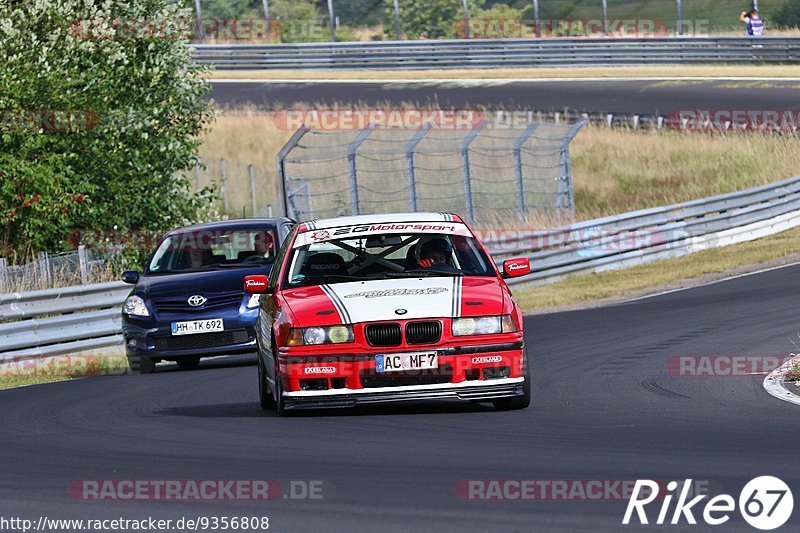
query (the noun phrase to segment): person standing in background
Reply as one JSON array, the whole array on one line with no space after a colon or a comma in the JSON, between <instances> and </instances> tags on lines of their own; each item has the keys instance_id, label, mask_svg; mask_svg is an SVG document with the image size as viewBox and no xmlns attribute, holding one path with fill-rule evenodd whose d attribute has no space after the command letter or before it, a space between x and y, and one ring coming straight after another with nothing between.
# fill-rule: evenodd
<instances>
[{"instance_id":1,"label":"person standing in background","mask_svg":"<svg viewBox=\"0 0 800 533\"><path fill-rule=\"evenodd\" d=\"M745 11L741 12L740 17L740 22L746 23L747 35L757 37L763 36L763 21L759 16L758 9L752 8L749 13Z\"/></svg>"}]
</instances>

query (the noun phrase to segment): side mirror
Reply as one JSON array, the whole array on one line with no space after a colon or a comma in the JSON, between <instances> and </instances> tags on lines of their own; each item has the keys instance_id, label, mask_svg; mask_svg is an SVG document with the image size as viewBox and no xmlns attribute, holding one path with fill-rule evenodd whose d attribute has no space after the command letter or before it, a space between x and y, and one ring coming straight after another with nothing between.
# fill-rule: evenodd
<instances>
[{"instance_id":1,"label":"side mirror","mask_svg":"<svg viewBox=\"0 0 800 533\"><path fill-rule=\"evenodd\" d=\"M270 292L268 289L268 277L265 275L251 275L244 278L244 288L247 293L252 294L262 294Z\"/></svg>"},{"instance_id":2,"label":"side mirror","mask_svg":"<svg viewBox=\"0 0 800 533\"><path fill-rule=\"evenodd\" d=\"M139 280L140 276L138 271L134 270L129 271L122 272L121 279L122 281L129 284L136 284Z\"/></svg>"},{"instance_id":3,"label":"side mirror","mask_svg":"<svg viewBox=\"0 0 800 533\"><path fill-rule=\"evenodd\" d=\"M503 278L511 278L523 276L529 274L531 270L529 258L514 258L503 261Z\"/></svg>"}]
</instances>

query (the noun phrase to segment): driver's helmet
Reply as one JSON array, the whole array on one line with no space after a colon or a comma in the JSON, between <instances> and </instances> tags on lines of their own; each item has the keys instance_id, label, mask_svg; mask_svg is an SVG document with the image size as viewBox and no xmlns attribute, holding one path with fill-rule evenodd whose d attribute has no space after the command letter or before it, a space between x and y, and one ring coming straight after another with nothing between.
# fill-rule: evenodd
<instances>
[{"instance_id":1,"label":"driver's helmet","mask_svg":"<svg viewBox=\"0 0 800 533\"><path fill-rule=\"evenodd\" d=\"M432 258L437 263L447 263L452 253L453 248L449 240L445 238L434 238L422 243L420 250L420 259Z\"/></svg>"}]
</instances>

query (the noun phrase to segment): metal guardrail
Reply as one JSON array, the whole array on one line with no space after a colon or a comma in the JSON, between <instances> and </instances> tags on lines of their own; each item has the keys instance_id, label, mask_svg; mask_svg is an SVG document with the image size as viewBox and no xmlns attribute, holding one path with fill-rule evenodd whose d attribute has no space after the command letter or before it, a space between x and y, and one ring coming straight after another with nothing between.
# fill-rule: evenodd
<instances>
[{"instance_id":1,"label":"metal guardrail","mask_svg":"<svg viewBox=\"0 0 800 533\"><path fill-rule=\"evenodd\" d=\"M746 190L673 205L649 209L587 221L544 231L507 232L503 235L486 238L484 242L498 264L511 255L520 255L531 259L532 273L528 276L510 280L511 283L545 284L561 280L568 275L622 268L669 257L674 257L701 250L745 241L785 230L800 224L800 175L780 182Z\"/></svg>"},{"instance_id":2,"label":"metal guardrail","mask_svg":"<svg viewBox=\"0 0 800 533\"><path fill-rule=\"evenodd\" d=\"M500 235L485 236L484 242L498 264L510 256L525 256L532 260L531 275L508 280L512 283L544 284L558 281L570 275L622 268L770 235L800 225L800 175L773 184L688 202L601 218L543 231L507 231ZM15 294L0 295L0 320L18 319L22 320L0 324L0 362L43 356L58 355L114 345L121 342L119 306L130 291L130 286L120 282L100 284ZM39 318L46 315L60 316Z\"/></svg>"},{"instance_id":3,"label":"metal guardrail","mask_svg":"<svg viewBox=\"0 0 800 533\"><path fill-rule=\"evenodd\" d=\"M714 63L797 63L800 59L800 37L742 37L595 38L391 41L283 44L192 45L197 63L213 65L221 69L366 69L389 70L439 68L480 68L602 65L636 65Z\"/></svg>"},{"instance_id":4,"label":"metal guardrail","mask_svg":"<svg viewBox=\"0 0 800 533\"><path fill-rule=\"evenodd\" d=\"M96 284L0 295L0 320L18 320L13 322L0 323L0 362L49 355L56 355L116 345L122 342L120 306L131 290L131 286L120 281Z\"/></svg>"}]
</instances>

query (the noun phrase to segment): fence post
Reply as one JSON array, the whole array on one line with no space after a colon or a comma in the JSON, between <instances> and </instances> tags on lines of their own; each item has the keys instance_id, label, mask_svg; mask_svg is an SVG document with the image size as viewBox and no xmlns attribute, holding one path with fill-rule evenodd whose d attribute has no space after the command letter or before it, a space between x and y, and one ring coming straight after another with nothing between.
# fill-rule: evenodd
<instances>
[{"instance_id":1,"label":"fence post","mask_svg":"<svg viewBox=\"0 0 800 533\"><path fill-rule=\"evenodd\" d=\"M516 178L516 182L518 198L518 204L520 211L524 214L527 210L525 199L524 178L522 167L521 149L540 124L538 123L531 123L515 141L513 150Z\"/></svg>"},{"instance_id":2,"label":"fence post","mask_svg":"<svg viewBox=\"0 0 800 533\"><path fill-rule=\"evenodd\" d=\"M52 283L52 279L50 269L50 263L48 254L45 252L39 252L39 273L40 279L42 283L42 287L49 287Z\"/></svg>"},{"instance_id":3,"label":"fence post","mask_svg":"<svg viewBox=\"0 0 800 533\"><path fill-rule=\"evenodd\" d=\"M398 41L402 39L401 20L399 7L398 0L393 0L394 10L394 14L396 29L396 38Z\"/></svg>"},{"instance_id":4,"label":"fence post","mask_svg":"<svg viewBox=\"0 0 800 533\"><path fill-rule=\"evenodd\" d=\"M358 186L356 160L357 150L375 128L375 124L371 123L364 129L362 129L348 147L348 164L351 194L352 214L357 215L361 215L361 209Z\"/></svg>"},{"instance_id":5,"label":"fence post","mask_svg":"<svg viewBox=\"0 0 800 533\"><path fill-rule=\"evenodd\" d=\"M257 204L255 184L255 177L254 168L251 163L248 167L250 181L250 185L252 205L252 216L253 218L257 217Z\"/></svg>"},{"instance_id":6,"label":"fence post","mask_svg":"<svg viewBox=\"0 0 800 533\"><path fill-rule=\"evenodd\" d=\"M78 248L78 253L79 263L81 282L82 285L87 285L89 282L89 269L88 258L85 246L81 244Z\"/></svg>"},{"instance_id":7,"label":"fence post","mask_svg":"<svg viewBox=\"0 0 800 533\"><path fill-rule=\"evenodd\" d=\"M0 293L5 293L10 292L8 280L7 267L8 267L6 258L0 258Z\"/></svg>"},{"instance_id":8,"label":"fence post","mask_svg":"<svg viewBox=\"0 0 800 533\"><path fill-rule=\"evenodd\" d=\"M466 209L466 217L469 222L474 222L474 202L472 188L472 180L469 156L469 148L471 144L482 130L486 127L487 120L482 120L473 128L461 142L461 152L463 164L463 171L464 189Z\"/></svg>"},{"instance_id":9,"label":"fence post","mask_svg":"<svg viewBox=\"0 0 800 533\"><path fill-rule=\"evenodd\" d=\"M408 195L409 209L412 213L418 211L416 187L416 180L414 158L414 151L416 147L430 130L432 123L426 123L417 131L409 142L406 147L406 157L409 191Z\"/></svg>"},{"instance_id":10,"label":"fence post","mask_svg":"<svg viewBox=\"0 0 800 533\"><path fill-rule=\"evenodd\" d=\"M226 160L223 158L220 159L221 176L222 184L223 199L224 211L227 215L229 207L227 189Z\"/></svg>"},{"instance_id":11,"label":"fence post","mask_svg":"<svg viewBox=\"0 0 800 533\"><path fill-rule=\"evenodd\" d=\"M297 145L302 138L310 129L304 123L295 132L279 152L276 158L279 192L282 204L284 217L294 217L296 214L289 212L288 193L286 179L286 159L289 154Z\"/></svg>"},{"instance_id":12,"label":"fence post","mask_svg":"<svg viewBox=\"0 0 800 533\"><path fill-rule=\"evenodd\" d=\"M583 119L570 127L561 142L561 151L562 169L563 173L559 180L557 191L557 207L565 207L574 212L574 190L572 182L571 167L571 162L569 156L569 144L575 136L586 124L587 120ZM564 200L566 200L566 205L564 205Z\"/></svg>"}]
</instances>

